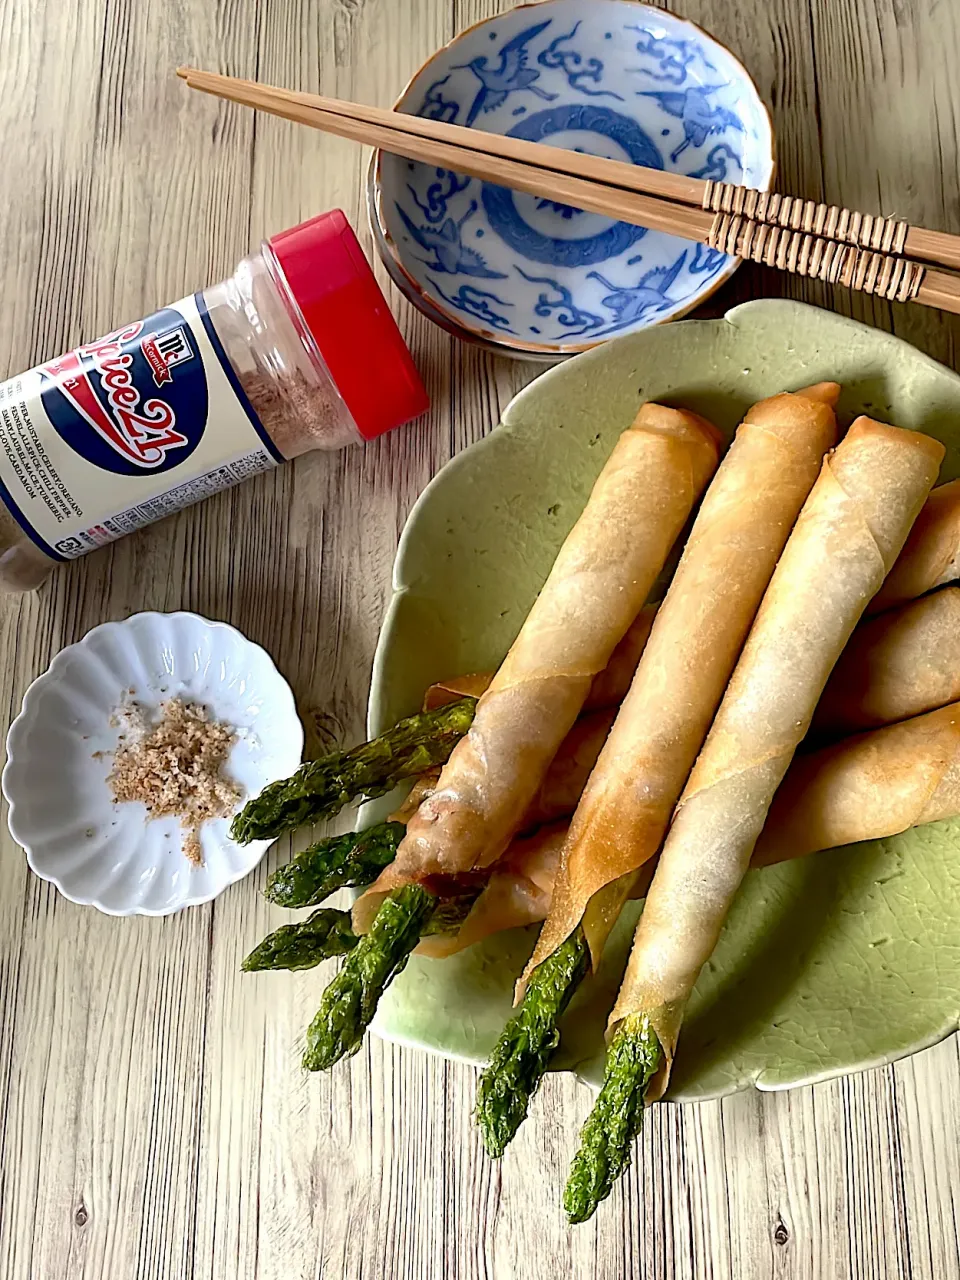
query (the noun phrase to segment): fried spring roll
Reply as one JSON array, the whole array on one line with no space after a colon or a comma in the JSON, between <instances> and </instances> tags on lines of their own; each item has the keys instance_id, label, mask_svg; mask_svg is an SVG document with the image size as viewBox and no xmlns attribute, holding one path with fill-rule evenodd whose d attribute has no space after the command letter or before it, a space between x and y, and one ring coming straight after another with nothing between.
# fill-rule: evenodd
<instances>
[{"instance_id":1,"label":"fried spring roll","mask_svg":"<svg viewBox=\"0 0 960 1280\"><path fill-rule=\"evenodd\" d=\"M550 765L540 787L523 816L519 830L528 831L569 816L573 811L599 755L616 713L615 707L581 716L567 735ZM418 778L408 797L390 817L392 821L409 822L420 806L436 789L440 770L430 770Z\"/></svg>"},{"instance_id":2,"label":"fried spring roll","mask_svg":"<svg viewBox=\"0 0 960 1280\"><path fill-rule=\"evenodd\" d=\"M794 761L771 806L768 821L754 853L754 865L766 865L837 845L896 835L909 828L956 815L960 812L960 704L955 703L912 719L853 737Z\"/></svg>"},{"instance_id":3,"label":"fried spring roll","mask_svg":"<svg viewBox=\"0 0 960 1280\"><path fill-rule=\"evenodd\" d=\"M814 716L812 731L815 736L839 738L861 730L907 719L960 699L960 588L948 587L870 620L858 627L833 671Z\"/></svg>"},{"instance_id":4,"label":"fried spring roll","mask_svg":"<svg viewBox=\"0 0 960 1280\"><path fill-rule=\"evenodd\" d=\"M633 679L639 660L648 640L658 607L656 603L644 607L623 638L615 648L607 665L594 679L584 705L585 711L618 707L628 690Z\"/></svg>"},{"instance_id":5,"label":"fried spring roll","mask_svg":"<svg viewBox=\"0 0 960 1280\"><path fill-rule=\"evenodd\" d=\"M519 999L532 972L583 922L594 966L631 886L624 880L657 853L685 782L710 725L784 545L836 436L835 404L840 387L826 384L794 394L781 394L757 404L749 411L704 498L673 580L658 613L631 686L573 818L549 915L518 989ZM599 891L619 880L615 900L586 908Z\"/></svg>"},{"instance_id":6,"label":"fried spring roll","mask_svg":"<svg viewBox=\"0 0 960 1280\"><path fill-rule=\"evenodd\" d=\"M499 857L518 828L558 748L581 711L593 681L637 617L675 541L716 466L720 439L712 425L692 413L647 403L617 443L578 522L568 536L540 594L493 682L479 700L473 725L443 768L437 789L412 818L396 859L369 892L374 898L401 885L433 875L457 875L490 865Z\"/></svg>"},{"instance_id":7,"label":"fried spring roll","mask_svg":"<svg viewBox=\"0 0 960 1280\"><path fill-rule=\"evenodd\" d=\"M433 958L443 958L456 953L491 935L544 920L548 913L568 824L563 822L540 828L528 836L515 839L492 871L491 877L456 935L425 938L418 947L416 953Z\"/></svg>"},{"instance_id":8,"label":"fried spring roll","mask_svg":"<svg viewBox=\"0 0 960 1280\"><path fill-rule=\"evenodd\" d=\"M595 676L583 705L584 712L617 706L630 686L640 657L649 635L658 606L652 603L643 608L613 651L605 668ZM428 688L424 697L424 710L430 710L465 696L480 697L492 682L495 673L489 672L459 676L433 684Z\"/></svg>"},{"instance_id":9,"label":"fried spring roll","mask_svg":"<svg viewBox=\"0 0 960 1280\"><path fill-rule=\"evenodd\" d=\"M807 755L795 758L778 790L750 862L751 869L866 840L895 836L910 828L960 815L960 703L862 734ZM437 954L450 954L498 932L538 922L547 914L567 829L558 823L511 845L455 939L443 939ZM631 897L642 898L647 894L657 863L652 859L639 872Z\"/></svg>"},{"instance_id":10,"label":"fried spring roll","mask_svg":"<svg viewBox=\"0 0 960 1280\"><path fill-rule=\"evenodd\" d=\"M960 478L938 487L933 491L918 518L901 553L881 589L868 607L867 613L872 615L919 596L960 577Z\"/></svg>"},{"instance_id":11,"label":"fried spring roll","mask_svg":"<svg viewBox=\"0 0 960 1280\"><path fill-rule=\"evenodd\" d=\"M947 587L858 625L833 671L815 712L810 737L816 740L845 738L860 731L906 720L960 699L960 587ZM629 678L622 689L622 672L605 686L601 703L608 709L582 716L564 740L520 826L523 831L572 815L602 748L617 709L613 702L627 690ZM405 822L435 789L440 770L438 766L422 775L391 819ZM435 706L441 689L451 697L460 696L467 680L474 681L493 677L467 677L431 686L424 704ZM594 683L594 690L613 670L612 662Z\"/></svg>"},{"instance_id":12,"label":"fried spring roll","mask_svg":"<svg viewBox=\"0 0 960 1280\"><path fill-rule=\"evenodd\" d=\"M647 1100L659 1098L665 1089L686 1004L702 965L710 956L731 903L746 870L775 793L808 726L830 673L863 611L894 562L934 482L945 449L927 436L859 418L834 454L828 458L783 553L704 746L674 814L635 937L625 979L609 1023L611 1033L627 1015L645 1016L663 1048L663 1067L651 1081Z\"/></svg>"}]
</instances>

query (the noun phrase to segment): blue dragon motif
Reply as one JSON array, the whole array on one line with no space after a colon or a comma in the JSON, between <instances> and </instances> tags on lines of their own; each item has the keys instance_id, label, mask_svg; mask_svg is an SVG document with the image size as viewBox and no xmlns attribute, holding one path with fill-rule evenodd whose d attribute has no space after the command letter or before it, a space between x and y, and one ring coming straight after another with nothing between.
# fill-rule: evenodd
<instances>
[{"instance_id":1,"label":"blue dragon motif","mask_svg":"<svg viewBox=\"0 0 960 1280\"><path fill-rule=\"evenodd\" d=\"M566 337L589 332L603 325L604 319L577 306L569 288L560 284L551 277L530 275L516 264L515 269L528 282L546 285L555 292L554 298L544 291L540 292L534 310L536 315L546 318L552 317L567 330Z\"/></svg>"},{"instance_id":2,"label":"blue dragon motif","mask_svg":"<svg viewBox=\"0 0 960 1280\"><path fill-rule=\"evenodd\" d=\"M727 256L716 249L702 244L697 244L687 268L691 275L704 275L708 277L714 275L727 264L729 260Z\"/></svg>"},{"instance_id":3,"label":"blue dragon motif","mask_svg":"<svg viewBox=\"0 0 960 1280\"><path fill-rule=\"evenodd\" d=\"M440 92L441 88L450 80L450 72L447 75L431 84L426 91L423 102L417 114L422 117L450 123L456 122L460 107L457 101L444 98Z\"/></svg>"},{"instance_id":4,"label":"blue dragon motif","mask_svg":"<svg viewBox=\"0 0 960 1280\"><path fill-rule=\"evenodd\" d=\"M689 67L699 56L704 66L712 71L716 68L706 60L700 47L693 41L681 39L671 39L665 36L657 36L647 29L637 26L628 26L624 29L635 31L640 37L636 43L637 52L652 59L659 68L659 72L646 67L633 69L659 81L682 85L687 77Z\"/></svg>"},{"instance_id":5,"label":"blue dragon motif","mask_svg":"<svg viewBox=\"0 0 960 1280\"><path fill-rule=\"evenodd\" d=\"M473 179L438 167L435 172L437 180L428 186L424 199L421 200L412 184L408 184L409 194L430 224L440 223L446 216L448 203L455 195L469 187Z\"/></svg>"},{"instance_id":6,"label":"blue dragon motif","mask_svg":"<svg viewBox=\"0 0 960 1280\"><path fill-rule=\"evenodd\" d=\"M509 307L513 305L489 291L467 284L462 284L456 294L450 295L441 288L438 282L428 277L429 282L442 299L457 310L484 320L499 330L508 333L515 334L515 330L511 327L508 317L497 312L490 306L491 302L503 307Z\"/></svg>"},{"instance_id":7,"label":"blue dragon motif","mask_svg":"<svg viewBox=\"0 0 960 1280\"><path fill-rule=\"evenodd\" d=\"M623 96L608 89L589 88L581 82L587 80L596 85L600 83L604 69L604 62L595 56L584 59L580 53L572 49L561 50L560 45L573 39L581 25L579 19L568 34L558 36L538 55L537 62L543 67L552 70L562 70L571 88L586 95L594 97L607 96L623 102Z\"/></svg>"},{"instance_id":8,"label":"blue dragon motif","mask_svg":"<svg viewBox=\"0 0 960 1280\"><path fill-rule=\"evenodd\" d=\"M432 254L433 258L419 258L421 262L434 271L453 275L460 274L476 277L495 279L506 278L504 274L491 269L480 254L464 245L462 241L462 227L478 208L477 201L471 201L469 208L458 220L448 217L439 228L435 226L417 226L399 203L395 202L396 209L408 231L416 243L425 251Z\"/></svg>"},{"instance_id":9,"label":"blue dragon motif","mask_svg":"<svg viewBox=\"0 0 960 1280\"><path fill-rule=\"evenodd\" d=\"M702 147L708 136L731 129L745 133L745 126L735 113L723 107L711 105L710 96L726 85L694 86L684 91L638 91L637 96L653 97L658 100L661 109L682 122L685 140L671 153L671 161L676 162L680 155L690 146L697 148Z\"/></svg>"},{"instance_id":10,"label":"blue dragon motif","mask_svg":"<svg viewBox=\"0 0 960 1280\"><path fill-rule=\"evenodd\" d=\"M481 85L472 102L465 123L469 127L481 112L489 112L501 106L512 92L526 90L545 100L552 101L558 96L535 85L542 72L528 65L528 44L551 24L551 18L521 31L500 50L498 61L492 65L486 56L475 57L465 64L461 64L451 69L469 69L480 81Z\"/></svg>"},{"instance_id":11,"label":"blue dragon motif","mask_svg":"<svg viewBox=\"0 0 960 1280\"><path fill-rule=\"evenodd\" d=\"M544 198L537 201L536 208L539 210L551 210L556 213L566 221L583 215L583 210L567 204L560 202Z\"/></svg>"},{"instance_id":12,"label":"blue dragon motif","mask_svg":"<svg viewBox=\"0 0 960 1280\"><path fill-rule=\"evenodd\" d=\"M670 267L658 267L646 272L636 285L623 286L613 283L597 271L588 272L588 278L596 279L611 292L602 298L602 305L614 314L617 328L643 320L649 310L662 311L672 304L668 291L682 270L688 256L685 249Z\"/></svg>"},{"instance_id":13,"label":"blue dragon motif","mask_svg":"<svg viewBox=\"0 0 960 1280\"><path fill-rule=\"evenodd\" d=\"M726 181L728 169L727 160L735 164L742 174L743 166L741 158L728 143L722 142L712 147L703 166L696 170L691 172L689 176L704 179L711 179L718 182Z\"/></svg>"}]
</instances>

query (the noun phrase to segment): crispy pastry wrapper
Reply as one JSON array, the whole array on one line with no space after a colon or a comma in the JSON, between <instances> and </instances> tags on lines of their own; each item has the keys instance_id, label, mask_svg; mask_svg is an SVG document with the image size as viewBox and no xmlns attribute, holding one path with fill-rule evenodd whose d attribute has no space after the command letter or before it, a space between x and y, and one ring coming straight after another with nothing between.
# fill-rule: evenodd
<instances>
[{"instance_id":1,"label":"crispy pastry wrapper","mask_svg":"<svg viewBox=\"0 0 960 1280\"><path fill-rule=\"evenodd\" d=\"M920 596L960 577L960 479L939 486L933 491L917 519L901 553L881 589L868 607L867 614L874 614Z\"/></svg>"},{"instance_id":2,"label":"crispy pastry wrapper","mask_svg":"<svg viewBox=\"0 0 960 1280\"><path fill-rule=\"evenodd\" d=\"M423 711L429 711L466 697L480 698L487 689L493 677L492 673L473 673L454 677L432 684L426 691L423 701Z\"/></svg>"},{"instance_id":3,"label":"crispy pastry wrapper","mask_svg":"<svg viewBox=\"0 0 960 1280\"><path fill-rule=\"evenodd\" d=\"M677 807L637 930L624 982L608 1025L611 1033L628 1014L646 1014L662 1045L665 1065L652 1082L647 1097L657 1099L665 1089L687 1000L703 964L709 957L764 824L772 799L803 736L831 671L866 606L891 568L934 482L945 449L927 436L859 418L834 454L828 458L783 553L700 756Z\"/></svg>"},{"instance_id":4,"label":"crispy pastry wrapper","mask_svg":"<svg viewBox=\"0 0 960 1280\"><path fill-rule=\"evenodd\" d=\"M564 740L549 767L540 788L525 812L519 830L528 831L569 816L575 809L588 777L596 762L616 713L615 707L581 716ZM408 822L424 801L436 790L440 769L432 769L418 777L409 795L395 812L389 816L392 821Z\"/></svg>"},{"instance_id":5,"label":"crispy pastry wrapper","mask_svg":"<svg viewBox=\"0 0 960 1280\"><path fill-rule=\"evenodd\" d=\"M960 707L960 702L883 728L873 730L793 760L773 802L750 863L753 869L851 843L894 836L912 827L960 815ZM511 845L475 905L464 931L455 939L443 939L448 955L494 933L538 922L548 910L567 828L559 822ZM642 867L632 886L632 898L646 897L657 864L654 858Z\"/></svg>"},{"instance_id":6,"label":"crispy pastry wrapper","mask_svg":"<svg viewBox=\"0 0 960 1280\"><path fill-rule=\"evenodd\" d=\"M754 853L753 865L763 866L833 846L896 835L910 828L960 813L960 704L956 703L911 719L850 738L794 761L770 808L768 820Z\"/></svg>"},{"instance_id":7,"label":"crispy pastry wrapper","mask_svg":"<svg viewBox=\"0 0 960 1280\"><path fill-rule=\"evenodd\" d=\"M837 434L833 405L840 387L826 384L795 394L779 394L750 409L704 498L675 575L658 613L629 691L573 819L550 912L516 994L519 1000L532 972L583 922L595 967L625 895L612 893L610 903L594 899L600 890L636 871L659 850L675 805L702 744L783 547Z\"/></svg>"},{"instance_id":8,"label":"crispy pastry wrapper","mask_svg":"<svg viewBox=\"0 0 960 1280\"><path fill-rule=\"evenodd\" d=\"M594 678L583 709L587 711L618 707L628 690L633 679L639 660L648 640L658 608L657 604L645 605L624 636L615 648L605 668Z\"/></svg>"},{"instance_id":9,"label":"crispy pastry wrapper","mask_svg":"<svg viewBox=\"0 0 960 1280\"><path fill-rule=\"evenodd\" d=\"M865 729L904 720L960 699L960 588L948 587L866 621L857 628L833 671L813 718L812 733L819 738L840 738Z\"/></svg>"},{"instance_id":10,"label":"crispy pastry wrapper","mask_svg":"<svg viewBox=\"0 0 960 1280\"><path fill-rule=\"evenodd\" d=\"M911 718L960 699L960 587L947 587L859 624L830 676L813 718L810 737L836 739ZM599 705L608 709L602 714L581 716L565 739L522 823L522 831L573 814L611 725L617 701L630 685L621 671L604 686ZM420 776L406 799L391 816L391 820L406 822L435 789L440 772L439 765ZM455 691L482 677L471 676L432 685L424 705L438 706L439 690L449 690L451 698L464 695ZM633 627L625 640L631 640L630 654L639 657L639 629ZM615 656L594 683L594 689L613 672ZM645 609L643 636L648 634L655 607Z\"/></svg>"},{"instance_id":11,"label":"crispy pastry wrapper","mask_svg":"<svg viewBox=\"0 0 960 1280\"><path fill-rule=\"evenodd\" d=\"M645 605L614 650L605 668L595 676L583 705L583 710L588 711L618 706L629 687L641 654L649 635L658 605ZM488 672L454 677L431 685L424 695L423 710L431 710L466 696L479 698L488 688L494 677L494 673Z\"/></svg>"},{"instance_id":12,"label":"crispy pastry wrapper","mask_svg":"<svg viewBox=\"0 0 960 1280\"><path fill-rule=\"evenodd\" d=\"M394 863L368 892L377 896L405 883L436 875L457 876L490 865L502 854L539 789L550 763L581 710L594 680L637 617L672 546L717 464L720 436L708 422L688 412L647 403L617 443L507 657L478 703L474 723L445 764L436 790L411 819Z\"/></svg>"},{"instance_id":13,"label":"crispy pastry wrapper","mask_svg":"<svg viewBox=\"0 0 960 1280\"><path fill-rule=\"evenodd\" d=\"M438 959L454 954L496 933L542 921L548 913L563 844L568 828L565 822L540 828L529 836L515 839L494 869L490 879L455 937L434 937L423 939L416 952Z\"/></svg>"}]
</instances>

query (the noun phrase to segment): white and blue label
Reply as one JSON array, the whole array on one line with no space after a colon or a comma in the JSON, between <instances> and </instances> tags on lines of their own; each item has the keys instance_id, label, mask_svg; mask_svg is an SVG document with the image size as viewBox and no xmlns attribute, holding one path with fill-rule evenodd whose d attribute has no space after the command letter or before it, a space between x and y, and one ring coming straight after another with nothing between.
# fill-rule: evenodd
<instances>
[{"instance_id":1,"label":"white and blue label","mask_svg":"<svg viewBox=\"0 0 960 1280\"><path fill-rule=\"evenodd\" d=\"M201 295L195 295L0 385L0 496L29 537L53 559L72 559L283 461L245 395L208 316Z\"/></svg>"}]
</instances>

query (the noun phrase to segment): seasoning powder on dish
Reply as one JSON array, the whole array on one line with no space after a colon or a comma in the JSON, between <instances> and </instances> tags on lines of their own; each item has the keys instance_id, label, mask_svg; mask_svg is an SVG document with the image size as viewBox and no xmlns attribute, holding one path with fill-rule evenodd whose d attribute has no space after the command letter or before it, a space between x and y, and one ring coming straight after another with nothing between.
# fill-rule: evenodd
<instances>
[{"instance_id":1,"label":"seasoning powder on dish","mask_svg":"<svg viewBox=\"0 0 960 1280\"><path fill-rule=\"evenodd\" d=\"M202 865L202 849L198 830L208 820L232 815L244 795L238 786L220 774L237 734L235 730L211 719L205 707L175 698L161 704L161 720L150 726L141 707L127 706L117 713L117 721L127 727L114 754L114 766L107 780L116 803L132 801L144 803L151 818L177 816L184 830L183 853L193 865Z\"/></svg>"}]
</instances>

